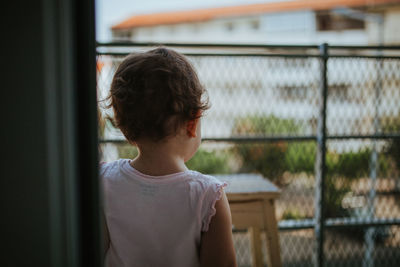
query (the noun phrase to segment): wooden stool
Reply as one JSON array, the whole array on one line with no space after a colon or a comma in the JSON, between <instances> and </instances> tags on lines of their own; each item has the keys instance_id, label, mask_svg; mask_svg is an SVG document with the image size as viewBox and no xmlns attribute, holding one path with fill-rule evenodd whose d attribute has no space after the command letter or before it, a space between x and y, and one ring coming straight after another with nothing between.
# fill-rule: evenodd
<instances>
[{"instance_id":1,"label":"wooden stool","mask_svg":"<svg viewBox=\"0 0 400 267\"><path fill-rule=\"evenodd\" d=\"M253 266L259 267L263 266L262 244L260 236L262 230L265 230L268 256L268 267L281 267L280 248L274 201L280 194L279 189L269 181L260 175L254 174L235 174L233 175L216 175L217 178L228 183L228 185L225 190L229 202L232 215L232 222L235 228L240 229L248 229L251 237L252 250Z\"/></svg>"}]
</instances>

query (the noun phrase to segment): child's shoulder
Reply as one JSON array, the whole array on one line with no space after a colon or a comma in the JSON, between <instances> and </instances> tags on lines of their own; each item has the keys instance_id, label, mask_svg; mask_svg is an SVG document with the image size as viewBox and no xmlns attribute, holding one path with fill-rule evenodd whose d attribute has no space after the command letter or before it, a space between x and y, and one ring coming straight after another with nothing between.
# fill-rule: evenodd
<instances>
[{"instance_id":1,"label":"child's shoulder","mask_svg":"<svg viewBox=\"0 0 400 267\"><path fill-rule=\"evenodd\" d=\"M226 183L215 177L210 175L204 174L201 173L196 171L192 171L193 174L192 179L197 184L204 189L206 189L211 187L218 188L225 185Z\"/></svg>"},{"instance_id":2,"label":"child's shoulder","mask_svg":"<svg viewBox=\"0 0 400 267\"><path fill-rule=\"evenodd\" d=\"M114 160L116 161L106 162L100 162L99 171L100 177L104 178L110 176L110 174L112 174L116 171L118 170L119 166L121 160Z\"/></svg>"},{"instance_id":3,"label":"child's shoulder","mask_svg":"<svg viewBox=\"0 0 400 267\"><path fill-rule=\"evenodd\" d=\"M211 175L201 173L196 171L191 171L194 173L195 173L197 179L199 179L201 181L208 183L218 183L221 181L215 177Z\"/></svg>"}]
</instances>

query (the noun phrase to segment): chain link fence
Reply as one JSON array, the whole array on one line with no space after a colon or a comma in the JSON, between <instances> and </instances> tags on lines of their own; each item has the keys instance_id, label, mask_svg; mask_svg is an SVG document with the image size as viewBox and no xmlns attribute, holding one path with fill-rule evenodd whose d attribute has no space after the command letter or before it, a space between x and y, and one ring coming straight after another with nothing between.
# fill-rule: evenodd
<instances>
[{"instance_id":1,"label":"chain link fence","mask_svg":"<svg viewBox=\"0 0 400 267\"><path fill-rule=\"evenodd\" d=\"M276 184L282 190L276 205L283 266L398 266L400 262L400 69L400 47L288 46L192 45L175 45L176 50L186 54L197 70L201 81L207 89L212 106L202 121L203 142L198 152L188 163L189 168L211 174L257 173ZM148 50L143 45L103 44L98 47L98 92L100 100L106 96L115 69L127 53ZM137 151L125 142L122 135L104 120L100 128L102 158L106 161L122 158L134 158ZM239 266L251 266L251 247L248 234L245 229L234 229L234 240ZM105 116L108 111L100 109Z\"/></svg>"}]
</instances>

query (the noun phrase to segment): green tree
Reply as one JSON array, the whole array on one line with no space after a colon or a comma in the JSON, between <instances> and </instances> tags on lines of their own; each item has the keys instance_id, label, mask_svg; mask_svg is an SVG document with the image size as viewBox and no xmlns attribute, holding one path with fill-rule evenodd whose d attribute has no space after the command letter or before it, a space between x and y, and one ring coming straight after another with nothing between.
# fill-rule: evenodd
<instances>
[{"instance_id":1,"label":"green tree","mask_svg":"<svg viewBox=\"0 0 400 267\"><path fill-rule=\"evenodd\" d=\"M209 174L226 174L231 172L228 163L228 154L221 151L207 151L203 149L199 149L195 155L186 164L189 169L198 171L202 173Z\"/></svg>"},{"instance_id":2,"label":"green tree","mask_svg":"<svg viewBox=\"0 0 400 267\"><path fill-rule=\"evenodd\" d=\"M283 142L250 144L237 144L234 149L234 152L238 155L242 162L240 172L251 172L255 171L259 173L278 184L281 184L283 174L287 168L287 163L285 158L288 148L287 142ZM301 133L302 128L300 124L296 123L294 119L279 118L279 117L273 115L267 116L259 116L253 115L236 119L232 132L233 136L244 136L248 137L265 136L275 136L296 135Z\"/></svg>"}]
</instances>

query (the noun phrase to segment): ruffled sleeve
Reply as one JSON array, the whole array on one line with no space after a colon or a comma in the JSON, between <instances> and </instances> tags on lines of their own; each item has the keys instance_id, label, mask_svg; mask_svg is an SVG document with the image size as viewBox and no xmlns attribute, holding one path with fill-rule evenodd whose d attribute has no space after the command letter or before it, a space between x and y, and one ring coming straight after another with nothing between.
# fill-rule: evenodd
<instances>
[{"instance_id":1,"label":"ruffled sleeve","mask_svg":"<svg viewBox=\"0 0 400 267\"><path fill-rule=\"evenodd\" d=\"M99 175L102 179L103 177L104 176L107 169L107 163L105 162L100 162L99 165Z\"/></svg>"},{"instance_id":2,"label":"ruffled sleeve","mask_svg":"<svg viewBox=\"0 0 400 267\"><path fill-rule=\"evenodd\" d=\"M201 231L203 232L207 232L212 218L216 213L215 205L217 201L221 199L223 192L223 188L227 186L227 182L221 182L216 179L213 183L212 182L205 193L203 201L202 218L202 222Z\"/></svg>"}]
</instances>

